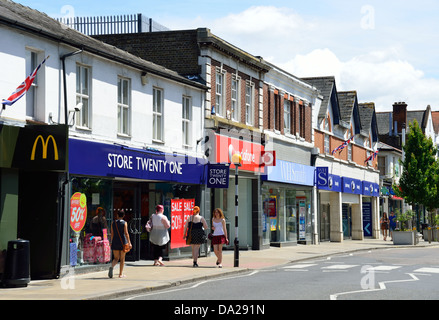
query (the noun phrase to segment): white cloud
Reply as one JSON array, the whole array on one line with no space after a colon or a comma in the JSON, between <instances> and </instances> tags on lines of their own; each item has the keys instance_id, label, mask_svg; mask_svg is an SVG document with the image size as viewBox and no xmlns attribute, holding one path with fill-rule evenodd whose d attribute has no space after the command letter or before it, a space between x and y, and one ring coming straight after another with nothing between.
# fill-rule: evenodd
<instances>
[{"instance_id":1,"label":"white cloud","mask_svg":"<svg viewBox=\"0 0 439 320\"><path fill-rule=\"evenodd\" d=\"M395 58L395 48L390 48L386 50L378 51L354 57L347 61L340 61L330 49L317 49L305 55L298 55L285 64L275 63L280 67L300 77L322 76L329 75L335 76L338 90L357 90L360 102L374 102L378 111L391 110L393 103L397 101L406 101L410 110L423 109L430 104L435 110L439 105L439 80L431 78L426 78L423 72L415 68L409 62Z\"/></svg>"},{"instance_id":2,"label":"white cloud","mask_svg":"<svg viewBox=\"0 0 439 320\"><path fill-rule=\"evenodd\" d=\"M253 6L241 12L227 15L217 19L208 21L199 17L189 24L195 27L206 26L216 35L253 55L260 56L299 77L305 77L331 75L335 76L338 90L356 90L360 101L375 102L378 111L390 110L394 101L406 101L411 109L421 109L430 104L434 110L439 109L439 80L426 77L426 72L432 72L432 67L423 71L415 67L414 63L420 64L426 61L432 61L430 53L437 52L430 47L435 41L426 33L407 24L398 25L384 24L385 19L394 17L392 11L380 3L374 5L374 28L365 30L362 24L365 13L361 12L362 6L357 7L358 12L352 12L349 16L341 14L334 17L325 15L307 16L299 13L292 8L269 6ZM416 31L419 36L411 37Z\"/></svg>"}]
</instances>

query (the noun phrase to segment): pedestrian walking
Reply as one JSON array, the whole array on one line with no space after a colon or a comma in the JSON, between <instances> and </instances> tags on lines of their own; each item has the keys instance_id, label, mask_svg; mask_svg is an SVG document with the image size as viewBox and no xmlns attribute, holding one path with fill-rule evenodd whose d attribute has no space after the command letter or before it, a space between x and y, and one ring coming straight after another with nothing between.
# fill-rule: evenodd
<instances>
[{"instance_id":1,"label":"pedestrian walking","mask_svg":"<svg viewBox=\"0 0 439 320\"><path fill-rule=\"evenodd\" d=\"M213 232L212 235L213 236L211 242L213 246L215 255L216 255L217 259L216 265L220 268L222 268L222 249L223 245L229 243L227 233L225 218L223 212L220 208L216 208L213 212L212 227Z\"/></svg>"},{"instance_id":2,"label":"pedestrian walking","mask_svg":"<svg viewBox=\"0 0 439 320\"><path fill-rule=\"evenodd\" d=\"M387 236L387 232L388 228L389 220L386 212L384 212L380 222L381 224L381 229L383 233L384 241L386 241Z\"/></svg>"},{"instance_id":3,"label":"pedestrian walking","mask_svg":"<svg viewBox=\"0 0 439 320\"><path fill-rule=\"evenodd\" d=\"M198 267L197 258L198 260L199 251L201 244L205 243L207 238L204 230L208 228L205 218L199 215L200 209L197 205L193 209L193 213L186 221L184 228L183 238L186 240L186 244L188 244L192 246L193 267Z\"/></svg>"},{"instance_id":4,"label":"pedestrian walking","mask_svg":"<svg viewBox=\"0 0 439 320\"><path fill-rule=\"evenodd\" d=\"M151 216L150 223L151 230L149 239L153 246L153 252L154 266L164 266L163 259L165 249L170 239L168 230L170 227L170 223L167 217L163 214L164 210L163 205L156 205L156 213Z\"/></svg>"},{"instance_id":5,"label":"pedestrian walking","mask_svg":"<svg viewBox=\"0 0 439 320\"><path fill-rule=\"evenodd\" d=\"M124 245L129 243L129 248L132 248L129 235L126 221L123 220L125 213L123 209L116 213L116 220L112 223L111 228L111 247L113 251L113 259L108 274L109 278L113 278L113 269L119 261L120 263L119 274L119 278L123 278L126 277L123 271L125 260L126 253L124 250Z\"/></svg>"},{"instance_id":6,"label":"pedestrian walking","mask_svg":"<svg viewBox=\"0 0 439 320\"><path fill-rule=\"evenodd\" d=\"M391 238L391 241L393 241L393 232L396 228L396 223L397 221L393 211L391 211L389 218L389 234Z\"/></svg>"}]
</instances>

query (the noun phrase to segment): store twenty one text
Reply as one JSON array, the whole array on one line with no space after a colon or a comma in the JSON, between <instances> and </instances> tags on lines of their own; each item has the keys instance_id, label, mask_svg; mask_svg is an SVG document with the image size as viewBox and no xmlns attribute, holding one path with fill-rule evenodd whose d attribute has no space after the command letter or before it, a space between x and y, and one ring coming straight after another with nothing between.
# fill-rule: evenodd
<instances>
[{"instance_id":1,"label":"store twenty one text","mask_svg":"<svg viewBox=\"0 0 439 320\"><path fill-rule=\"evenodd\" d=\"M147 171L152 172L164 173L179 174L179 175L183 174L182 163L175 161L170 161L159 159L146 158L142 157L125 155L110 153L108 155L108 162L107 164L109 168L115 168L129 170Z\"/></svg>"}]
</instances>

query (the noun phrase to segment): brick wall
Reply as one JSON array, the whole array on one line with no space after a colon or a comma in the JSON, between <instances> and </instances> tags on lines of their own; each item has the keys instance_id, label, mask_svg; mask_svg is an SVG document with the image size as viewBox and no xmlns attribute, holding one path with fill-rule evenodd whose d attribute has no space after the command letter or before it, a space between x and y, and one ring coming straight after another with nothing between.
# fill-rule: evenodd
<instances>
[{"instance_id":1,"label":"brick wall","mask_svg":"<svg viewBox=\"0 0 439 320\"><path fill-rule=\"evenodd\" d=\"M182 30L184 31L158 32L146 33L106 35L92 36L95 38L120 48L144 59L163 66L180 74L185 75L193 75L202 73L198 64L198 57L200 53L197 40L197 30Z\"/></svg>"}]
</instances>

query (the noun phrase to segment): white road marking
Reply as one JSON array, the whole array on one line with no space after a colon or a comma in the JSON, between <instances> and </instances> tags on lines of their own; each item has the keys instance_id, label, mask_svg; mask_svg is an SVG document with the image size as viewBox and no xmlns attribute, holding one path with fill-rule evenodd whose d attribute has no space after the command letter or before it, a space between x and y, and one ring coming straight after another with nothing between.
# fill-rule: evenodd
<instances>
[{"instance_id":1,"label":"white road marking","mask_svg":"<svg viewBox=\"0 0 439 320\"><path fill-rule=\"evenodd\" d=\"M412 281L419 281L419 277L418 279L414 274L408 273L408 274L411 278L412 279L401 280L387 281L379 282L379 289L365 289L361 290L353 291L338 293L330 295L330 300L337 300L338 296L356 293L360 293L378 291L385 290L387 289L385 285L387 283L409 282Z\"/></svg>"}]
</instances>

